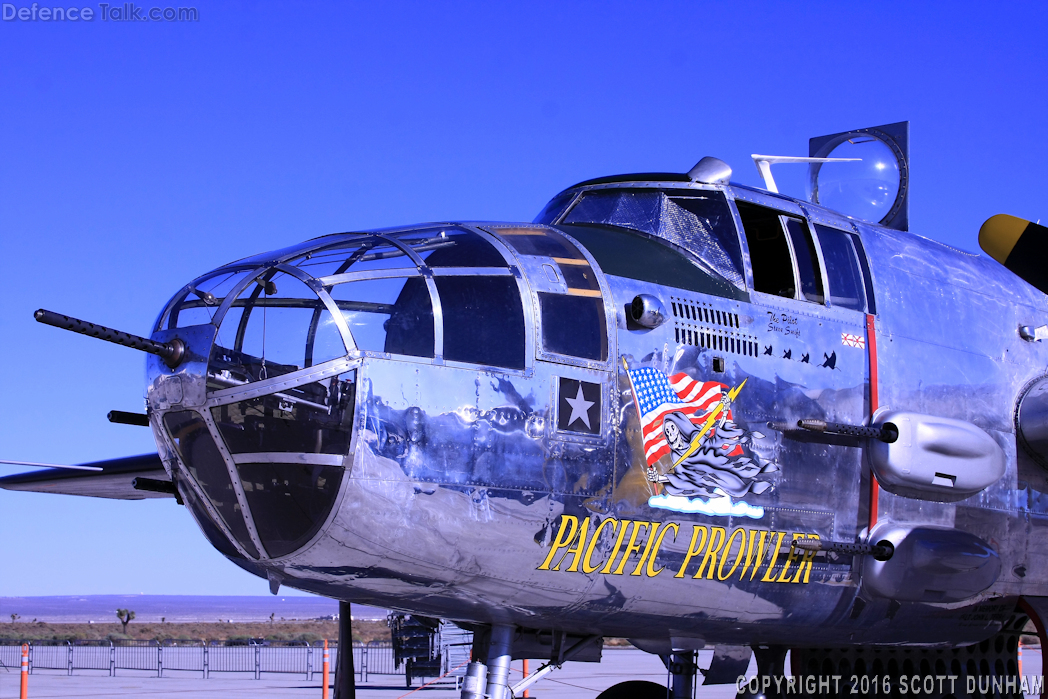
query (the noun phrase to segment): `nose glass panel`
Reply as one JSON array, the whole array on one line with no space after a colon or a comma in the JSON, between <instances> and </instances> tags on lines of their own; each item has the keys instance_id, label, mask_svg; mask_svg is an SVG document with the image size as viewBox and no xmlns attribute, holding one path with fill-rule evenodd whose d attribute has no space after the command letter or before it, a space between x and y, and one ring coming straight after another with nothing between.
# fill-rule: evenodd
<instances>
[{"instance_id":1,"label":"nose glass panel","mask_svg":"<svg viewBox=\"0 0 1048 699\"><path fill-rule=\"evenodd\" d=\"M459 267L506 267L507 263L501 254L489 243L474 232L454 227L445 227L392 234L399 241L408 245L423 259L427 266L436 268Z\"/></svg>"},{"instance_id":2,"label":"nose glass panel","mask_svg":"<svg viewBox=\"0 0 1048 699\"><path fill-rule=\"evenodd\" d=\"M258 553L249 536L240 506L233 488L226 465L203 419L195 411L177 411L165 414L163 420L169 435L177 450L182 462L237 540L252 557L258 558Z\"/></svg>"},{"instance_id":3,"label":"nose glass panel","mask_svg":"<svg viewBox=\"0 0 1048 699\"><path fill-rule=\"evenodd\" d=\"M233 458L259 537L270 556L279 557L292 553L308 543L322 525L333 507L344 473L342 460L349 451L355 394L353 372L322 381L299 386L276 393L212 408L212 415Z\"/></svg>"},{"instance_id":4,"label":"nose glass panel","mask_svg":"<svg viewBox=\"0 0 1048 699\"><path fill-rule=\"evenodd\" d=\"M246 463L237 465L248 503L255 516L254 520L260 539L271 557L279 557L292 553L308 543L324 523L338 493L343 474L342 466L295 463L290 460L286 462Z\"/></svg>"},{"instance_id":5,"label":"nose glass panel","mask_svg":"<svg viewBox=\"0 0 1048 699\"><path fill-rule=\"evenodd\" d=\"M435 279L443 310L444 324L444 357L449 360L490 366L523 369L525 365L525 330L522 302L515 278L509 276L448 276Z\"/></svg>"},{"instance_id":6,"label":"nose glass panel","mask_svg":"<svg viewBox=\"0 0 1048 699\"><path fill-rule=\"evenodd\" d=\"M213 274L196 280L180 293L170 305L168 312L155 329L171 329L209 323L214 320L215 314L224 299L250 271L244 270Z\"/></svg>"},{"instance_id":7,"label":"nose glass panel","mask_svg":"<svg viewBox=\"0 0 1048 699\"><path fill-rule=\"evenodd\" d=\"M413 277L357 281L332 286L329 293L342 312L358 349L422 357L434 357L434 318L430 293L423 278Z\"/></svg>"},{"instance_id":8,"label":"nose glass panel","mask_svg":"<svg viewBox=\"0 0 1048 699\"><path fill-rule=\"evenodd\" d=\"M292 263L315 278L321 278L344 273L385 270L415 270L416 264L401 249L379 238L369 236L347 240L311 252Z\"/></svg>"},{"instance_id":9,"label":"nose glass panel","mask_svg":"<svg viewBox=\"0 0 1048 699\"><path fill-rule=\"evenodd\" d=\"M212 415L231 454L275 452L288 452L337 455L344 456L348 451L351 434L355 388L351 373L330 379L298 386L280 392L212 408Z\"/></svg>"},{"instance_id":10,"label":"nose glass panel","mask_svg":"<svg viewBox=\"0 0 1048 699\"><path fill-rule=\"evenodd\" d=\"M331 314L316 293L295 277L272 269L259 276L242 291L222 320L212 352L209 370L209 388L216 389L239 385L285 374L345 355L346 349Z\"/></svg>"}]
</instances>

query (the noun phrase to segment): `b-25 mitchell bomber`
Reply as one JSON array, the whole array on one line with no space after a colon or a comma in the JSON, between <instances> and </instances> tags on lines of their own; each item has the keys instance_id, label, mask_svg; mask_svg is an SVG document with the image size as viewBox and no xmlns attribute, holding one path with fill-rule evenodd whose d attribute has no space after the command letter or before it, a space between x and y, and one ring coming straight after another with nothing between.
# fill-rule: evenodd
<instances>
[{"instance_id":1,"label":"b-25 mitchell bomber","mask_svg":"<svg viewBox=\"0 0 1048 699\"><path fill-rule=\"evenodd\" d=\"M739 690L768 696L825 692L804 677L841 676L834 693L870 693L869 678L898 693L911 676L954 676L932 694L959 694L1017 677L1017 640L1026 622L1048 618L1048 281L1044 267L1045 229L1004 215L986 221L979 240L991 257L973 255L907 231L908 126L900 123L813 139L806 159L754 155L765 188L732 184L730 166L707 156L689 172L600 177L556 195L532 223L446 222L328 235L228 264L187 283L162 309L147 340L41 309L38 321L147 351L146 415L111 414L111 419L150 427L158 454L8 476L1 487L116 498L173 497L187 509L211 544L235 564L279 586L454 622L475 632L463 699L510 697L536 678L511 683L508 662L522 657L548 660L540 675L568 660L598 661L603 637L624 637L668 664L670 687L635 681L608 688L600 697L693 697L697 683L735 683L756 653L758 676ZM799 161L812 168L808 201L778 194L771 166ZM352 696L351 653L341 654L337 696ZM713 647L712 665L697 672L695 652ZM794 683L780 684L788 651Z\"/></svg>"}]
</instances>

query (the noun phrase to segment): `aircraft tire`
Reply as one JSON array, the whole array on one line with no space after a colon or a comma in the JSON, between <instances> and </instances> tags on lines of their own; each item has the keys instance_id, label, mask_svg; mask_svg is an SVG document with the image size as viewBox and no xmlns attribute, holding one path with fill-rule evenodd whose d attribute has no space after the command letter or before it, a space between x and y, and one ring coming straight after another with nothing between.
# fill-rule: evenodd
<instances>
[{"instance_id":1,"label":"aircraft tire","mask_svg":"<svg viewBox=\"0 0 1048 699\"><path fill-rule=\"evenodd\" d=\"M597 699L665 699L667 692L667 687L656 683L648 681L633 680L619 683L605 690L597 696Z\"/></svg>"}]
</instances>

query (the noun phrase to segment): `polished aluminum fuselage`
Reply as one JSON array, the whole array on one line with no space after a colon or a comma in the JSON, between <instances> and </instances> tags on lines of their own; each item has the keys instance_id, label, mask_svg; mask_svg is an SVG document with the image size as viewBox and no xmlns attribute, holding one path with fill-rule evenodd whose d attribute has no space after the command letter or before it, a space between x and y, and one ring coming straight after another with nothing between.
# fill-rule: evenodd
<instances>
[{"instance_id":1,"label":"polished aluminum fuselage","mask_svg":"<svg viewBox=\"0 0 1048 699\"><path fill-rule=\"evenodd\" d=\"M253 557L234 543L235 563L277 582L332 597L460 621L635 638L654 647L684 639L693 644L961 644L994 634L1020 595L1048 597L1048 476L1024 456L1016 442L1014 411L1023 387L1046 372L1048 347L1019 338L1017 326L1043 324L1048 311L1045 297L996 263L908 233L863 224L814 206L748 188L701 186L859 235L868 254L877 301L870 332L864 312L755 292L748 263L745 294L736 300L603 273L596 258L580 246L598 277L608 336L606 360L571 359L541 351L537 294L549 284L540 265L501 242L499 225L473 224L510 259L523 301L526 342L524 369L487 367L443 360L438 349L436 358L397 357L352 348L346 357L266 381L215 391L206 389L207 361L215 328L205 325L157 331L156 339L184 338L192 357L176 371L150 360L148 399L160 454L183 488L195 488L213 523L220 519L179 461L162 419L170 411L207 408L294 384L355 371L356 388L352 438L335 504L310 542L290 555ZM767 426L814 418L847 424L871 424L871 400L881 407L966 420L991 434L1008 456L1005 477L976 496L952 504L902 497L880 490L875 507L876 524L941 525L973 534L994 545L1004 567L992 587L963 602L937 604L881 600L863 591L861 560L795 557L788 545L797 536L849 542L864 539L871 524L871 479L865 446L795 439ZM753 435L746 452L770 468L770 490L744 498L762 514L705 514L654 508L630 369L640 366L741 388L733 404L733 420ZM558 425L562 379L600 386L598 431L562 430ZM659 298L671 314L654 330L631 325L627 306L641 293ZM237 264L263 268L306 250L309 244ZM861 346L841 343L844 336L862 338Z\"/></svg>"}]
</instances>

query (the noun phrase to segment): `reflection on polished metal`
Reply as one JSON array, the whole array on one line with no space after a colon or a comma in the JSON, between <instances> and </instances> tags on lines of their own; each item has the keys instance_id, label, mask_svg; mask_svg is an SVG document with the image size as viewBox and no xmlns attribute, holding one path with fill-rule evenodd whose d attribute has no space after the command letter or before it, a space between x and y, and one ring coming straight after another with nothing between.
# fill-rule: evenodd
<instances>
[{"instance_id":1,"label":"reflection on polished metal","mask_svg":"<svg viewBox=\"0 0 1048 699\"><path fill-rule=\"evenodd\" d=\"M825 649L978 645L1005 627L1017 600L1048 610L1048 343L1036 341L1048 321L1046 296L999 263L799 200L694 172L608 177L581 183L553 197L534 223L441 223L325 236L213 270L177 290L156 320L150 348L184 347L179 363L147 356L147 416L159 454L106 464L103 473L7 477L4 487L130 498L179 495L211 544L239 566L279 586L401 610L429 620L449 619L477 633L464 696L505 695L511 651L549 660L543 674L567 660L596 661L601 637L620 636L661 657L713 645L721 682L755 642L767 647L761 673L781 674L779 649L817 643Z\"/></svg>"},{"instance_id":2,"label":"reflection on polished metal","mask_svg":"<svg viewBox=\"0 0 1048 699\"><path fill-rule=\"evenodd\" d=\"M467 669L462 684L460 699L484 699L487 682L487 666L483 663L475 660L467 665Z\"/></svg>"},{"instance_id":3,"label":"reflection on polished metal","mask_svg":"<svg viewBox=\"0 0 1048 699\"><path fill-rule=\"evenodd\" d=\"M727 163L717 158L709 156L704 156L687 174L692 181L710 184L721 184L728 185L732 174L732 169Z\"/></svg>"},{"instance_id":4,"label":"reflection on polished metal","mask_svg":"<svg viewBox=\"0 0 1048 699\"><path fill-rule=\"evenodd\" d=\"M491 637L488 656L486 694L489 699L512 699L512 695L509 689L509 675L512 656L512 646L515 627L507 624L494 624L491 629Z\"/></svg>"},{"instance_id":5,"label":"reflection on polished metal","mask_svg":"<svg viewBox=\"0 0 1048 699\"><path fill-rule=\"evenodd\" d=\"M632 300L630 307L631 319L637 324L646 328L652 329L657 327L667 320L665 308L658 298L649 294L640 294Z\"/></svg>"}]
</instances>

